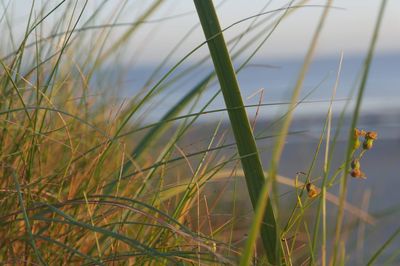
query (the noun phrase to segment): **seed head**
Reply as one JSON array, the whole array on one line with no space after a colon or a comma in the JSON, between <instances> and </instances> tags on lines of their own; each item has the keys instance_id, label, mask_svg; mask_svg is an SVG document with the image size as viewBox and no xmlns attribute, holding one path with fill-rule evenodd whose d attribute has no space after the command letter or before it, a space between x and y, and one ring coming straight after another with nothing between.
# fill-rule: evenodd
<instances>
[{"instance_id":1,"label":"seed head","mask_svg":"<svg viewBox=\"0 0 400 266\"><path fill-rule=\"evenodd\" d=\"M370 138L366 138L363 143L363 149L368 150L370 150L373 146L374 139Z\"/></svg>"},{"instance_id":2,"label":"seed head","mask_svg":"<svg viewBox=\"0 0 400 266\"><path fill-rule=\"evenodd\" d=\"M354 135L355 137L359 137L362 136L362 137L366 136L366 132L364 130L360 130L356 128L354 130Z\"/></svg>"},{"instance_id":3,"label":"seed head","mask_svg":"<svg viewBox=\"0 0 400 266\"><path fill-rule=\"evenodd\" d=\"M366 133L365 138L368 139L376 140L378 135L377 132L373 131L370 131Z\"/></svg>"},{"instance_id":4,"label":"seed head","mask_svg":"<svg viewBox=\"0 0 400 266\"><path fill-rule=\"evenodd\" d=\"M360 178L365 179L366 177L364 173L358 168L358 169L356 168L354 169L350 172L350 175L355 178Z\"/></svg>"},{"instance_id":5,"label":"seed head","mask_svg":"<svg viewBox=\"0 0 400 266\"><path fill-rule=\"evenodd\" d=\"M316 187L311 183L307 183L306 186L307 191L308 193L308 197L311 198L315 198L318 194Z\"/></svg>"},{"instance_id":6,"label":"seed head","mask_svg":"<svg viewBox=\"0 0 400 266\"><path fill-rule=\"evenodd\" d=\"M361 146L361 143L359 139L360 136L365 136L366 134L367 133L363 130L360 130L356 128L354 128L354 144L353 148L356 150L357 149Z\"/></svg>"}]
</instances>

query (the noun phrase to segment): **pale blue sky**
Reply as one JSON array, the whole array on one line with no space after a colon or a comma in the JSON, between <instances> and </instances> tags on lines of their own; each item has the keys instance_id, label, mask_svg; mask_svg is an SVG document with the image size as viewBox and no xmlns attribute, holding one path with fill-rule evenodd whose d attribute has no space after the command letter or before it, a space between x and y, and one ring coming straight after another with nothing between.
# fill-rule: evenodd
<instances>
[{"instance_id":1,"label":"pale blue sky","mask_svg":"<svg viewBox=\"0 0 400 266\"><path fill-rule=\"evenodd\" d=\"M335 0L334 6L343 8L346 10L331 10L318 46L317 54L324 56L337 56L342 49L345 54L358 53L365 53L373 30L381 0ZM259 57L298 57L303 55L308 46L322 10L321 8L306 8L298 10L279 26L273 35L260 52ZM400 0L389 0L388 2L377 48L381 52L400 52ZM218 11L222 26L227 26L236 21L249 16L257 14L268 1L262 0L228 0ZM198 20L195 14L169 22L174 31L167 31L171 34L165 42L169 44L185 33L190 25L194 25ZM191 0L171 0L165 5L164 10L171 8L171 14L194 11L194 6ZM272 1L271 6L266 10L271 10L282 6L287 1ZM226 37L235 35L242 28L238 26L226 32ZM193 38L192 45L204 39L200 30ZM327 1L309 1L309 4L325 4ZM166 52L162 45L155 44L155 49ZM248 25L248 22L242 24Z\"/></svg>"},{"instance_id":2,"label":"pale blue sky","mask_svg":"<svg viewBox=\"0 0 400 266\"><path fill-rule=\"evenodd\" d=\"M317 55L324 56L338 56L342 50L347 55L365 53L371 36L381 0L336 0L333 5L345 10L332 9L329 16L318 46ZM192 0L166 0L151 19L155 19L178 14L187 13L187 15L159 23L145 25L137 35L131 40L127 49L125 60L135 57L141 63L159 62L194 24L198 23L198 18ZM260 51L257 58L261 59L266 58L290 58L303 56L308 46L323 8L309 7L299 9L287 19L283 21ZM389 53L400 53L400 0L389 0L384 19L377 48L378 52ZM236 21L259 13L268 1L264 0L226 0L217 11L223 27L227 26ZM137 16L152 1L136 0L129 0L124 7L118 22L133 22ZM201 29L197 28L185 42L175 56L176 61L201 42L204 38ZM17 18L23 19L29 11L31 1L19 0L14 2ZM251 20L229 29L225 34L227 39L237 34L248 26ZM113 0L108 2L104 17L126 1L118 0ZM282 6L288 1L276 0L266 9L271 10ZM89 15L94 6L103 1L97 0L90 0L90 5L85 15ZM201 49L188 60L195 60L208 51ZM327 1L318 1L308 1L308 5L323 5ZM41 3L49 2L44 0L36 2L39 9ZM97 19L97 24L108 23ZM50 2L53 6L59 1ZM221 0L214 1L217 5ZM76 1L69 0L72 4ZM119 30L114 30L117 35Z\"/></svg>"}]
</instances>

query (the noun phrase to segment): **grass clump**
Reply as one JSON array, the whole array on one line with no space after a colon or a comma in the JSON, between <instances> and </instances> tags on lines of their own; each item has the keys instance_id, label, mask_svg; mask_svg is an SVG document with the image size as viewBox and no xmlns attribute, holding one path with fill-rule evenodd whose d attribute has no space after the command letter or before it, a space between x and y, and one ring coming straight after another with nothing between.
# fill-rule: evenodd
<instances>
[{"instance_id":1,"label":"grass clump","mask_svg":"<svg viewBox=\"0 0 400 266\"><path fill-rule=\"evenodd\" d=\"M127 72L120 59L132 41L140 41L143 27L149 23L161 23L174 17L156 19L152 17L166 1L158 0L134 5L138 13L132 23L118 23L124 11L132 7L128 0L117 4L110 13L110 1L101 1L92 7L90 1L32 2L22 30L17 31L13 25L11 2L5 6L0 22L10 42L1 41L0 103L0 261L6 265L116 265L268 265L327 264L329 257L334 266L346 260L347 251L340 241L344 227L342 219L345 213L363 223L376 224L376 217L346 201L346 176L363 177L361 165L364 154L372 148L377 136L376 132L353 131L357 123L358 108L354 113L348 152L337 169L329 170L338 135L331 140L331 109L328 114L308 172L290 178L279 175L279 164L286 138L303 132L290 131L293 110L300 104L308 102L307 96L299 100L299 93L330 6L312 6L322 8L324 12L301 71L290 102L244 105L236 76L251 60L284 20L291 14L304 7L307 1L292 2L275 10L268 10L268 4L256 15L238 20L224 29L220 28L212 1L194 1L200 20L152 70L143 83L124 100L119 98ZM249 108L259 108L269 105L287 105L287 111L266 127L256 131L245 110ZM201 25L207 38L175 63L170 60L184 41ZM150 112L165 103L164 97L182 86L188 87L183 96L152 122ZM322 178L314 178L318 157L324 139L333 146L326 153ZM335 234L328 233L326 201L339 209ZM269 169L263 168L260 141L274 141ZM227 108L210 109L221 91L205 94L215 84L219 83ZM379 27L377 27L365 65L360 91L364 89ZM229 113L229 122L199 122L200 118L223 112ZM378 250L370 254L369 264L374 263L398 234L398 229ZM245 22L249 23L247 28L225 41L221 33ZM210 53L191 64L185 64L187 59L208 43ZM216 71L204 72L202 67L212 59ZM244 62L235 70L231 61L245 56ZM288 196L280 194L281 187L289 188ZM339 182L342 188L338 197L334 194ZM357 109L363 97L361 92L357 99ZM188 86L187 79L199 78ZM364 137L363 143L357 141L360 136ZM154 38L155 33L150 33L147 38ZM264 249L258 243L259 235ZM335 249L331 252L327 251L328 246ZM318 227L321 218L322 230Z\"/></svg>"}]
</instances>

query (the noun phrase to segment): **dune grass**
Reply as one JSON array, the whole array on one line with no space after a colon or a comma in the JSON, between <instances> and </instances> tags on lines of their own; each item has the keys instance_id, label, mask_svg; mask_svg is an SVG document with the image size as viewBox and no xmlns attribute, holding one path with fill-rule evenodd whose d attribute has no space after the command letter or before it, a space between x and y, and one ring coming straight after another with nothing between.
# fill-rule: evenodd
<instances>
[{"instance_id":1,"label":"dune grass","mask_svg":"<svg viewBox=\"0 0 400 266\"><path fill-rule=\"evenodd\" d=\"M250 197L254 208L256 208L258 199L260 196L260 189L265 180L263 168L259 156L252 130L244 106L235 72L231 60L219 23L212 1L198 1L194 0L196 7L209 48L219 82L222 91L236 142ZM267 201L265 214L261 231L262 240L270 263L275 265L280 259L280 250L277 239L277 231L275 217L271 204L268 198L263 199Z\"/></svg>"},{"instance_id":2,"label":"dune grass","mask_svg":"<svg viewBox=\"0 0 400 266\"><path fill-rule=\"evenodd\" d=\"M279 163L286 137L305 132L289 130L293 111L301 104L315 104L308 98L319 86L299 100L299 93L318 40L318 35L332 4L308 6L323 10L320 24L312 41L290 101L244 105L236 75L248 65L285 19L298 10L307 7L307 1L292 1L275 10L269 9L269 3L255 16L243 18L221 30L212 0L194 0L201 23L193 26L151 72L143 84L122 101L118 97L127 73L119 60L148 23L161 23L176 16L159 19L152 17L166 1L157 0L134 4L137 19L128 23L118 23L126 8L132 8L130 1L121 1L110 10L110 1L100 1L92 7L90 1L32 2L22 30L15 30L11 1L3 2L0 23L4 37L0 43L0 128L0 263L7 265L195 265L255 265L344 264L351 251L339 240L347 224L342 221L345 214L367 224L377 224L377 217L346 201L346 181L350 172L354 128L357 124L358 112L383 14L384 0L365 63L345 159L337 169L330 168L337 137L342 128L340 122L331 141L331 111L329 111L307 173L292 178L279 175ZM287 110L268 125L254 131L254 122L250 123L245 110L287 105ZM156 121L149 122L149 113L164 102L161 96L172 92L186 85L184 95ZM199 26L204 30L206 39L174 63L173 57ZM376 262L399 234L398 229L374 252L366 255L371 266ZM321 182L311 178L325 139L327 148ZM269 169L262 165L263 149L259 143L266 140L275 142ZM204 123L198 121L212 114L222 114L227 112L230 121ZM326 222L327 211L338 212L336 231L330 232ZM210 53L194 63L186 63L187 59L208 44ZM249 26L225 41L222 33L246 22ZM210 109L222 91L227 108ZM203 67L212 62L216 70L204 73ZM278 187L288 187L290 197L280 194ZM210 94L204 93L218 83L221 89ZM244 59L237 69L233 69L232 60ZM194 84L184 85L193 77L198 78ZM157 32L148 34L147 38L156 39ZM340 183L341 193L337 196L334 191ZM326 99L331 105L338 99ZM327 208L326 201L337 207ZM335 248L333 252L327 251L327 246ZM221 6L230 3L222 0Z\"/></svg>"}]
</instances>

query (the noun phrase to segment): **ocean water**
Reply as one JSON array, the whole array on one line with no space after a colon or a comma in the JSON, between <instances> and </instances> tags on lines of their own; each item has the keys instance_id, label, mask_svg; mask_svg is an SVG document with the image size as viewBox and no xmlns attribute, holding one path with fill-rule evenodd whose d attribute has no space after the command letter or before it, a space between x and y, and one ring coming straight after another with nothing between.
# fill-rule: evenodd
<instances>
[{"instance_id":1,"label":"ocean water","mask_svg":"<svg viewBox=\"0 0 400 266\"><path fill-rule=\"evenodd\" d=\"M245 105L254 105L259 103L268 104L284 103L289 101L302 64L302 59L286 60L267 60L251 63L238 73L238 79ZM361 115L387 115L391 116L400 114L400 54L381 54L374 57L369 73L361 109ZM304 81L299 100L306 101L295 108L295 116L314 116L326 113L338 71L339 57L316 58L311 65ZM152 101L144 110L142 114L148 122L153 122L159 119L188 93L208 74L214 70L211 65L200 66L194 71L184 75L184 78L174 81L173 80L194 65L187 64L179 67L161 84L161 90L156 90ZM334 113L338 114L349 100L351 111L359 87L361 72L365 55L344 55L343 62L333 108ZM122 89L121 98L128 99L137 94L146 82L156 66L139 66L129 70L124 78ZM199 111L208 104L206 110L224 109L224 103L221 93L210 103L207 102L220 90L217 82L214 78L203 93L196 98L196 104L188 106L182 113L195 112ZM286 105L262 106L258 111L259 118L268 118L286 110ZM218 112L200 116L200 121L209 121L223 119L227 119L226 112ZM149 88L153 87L170 68L166 68L150 82ZM247 110L249 116L254 116L258 108L250 106ZM234 62L236 69L242 62ZM324 101L320 102L306 103L310 101ZM164 88L165 83L170 85Z\"/></svg>"}]
</instances>

